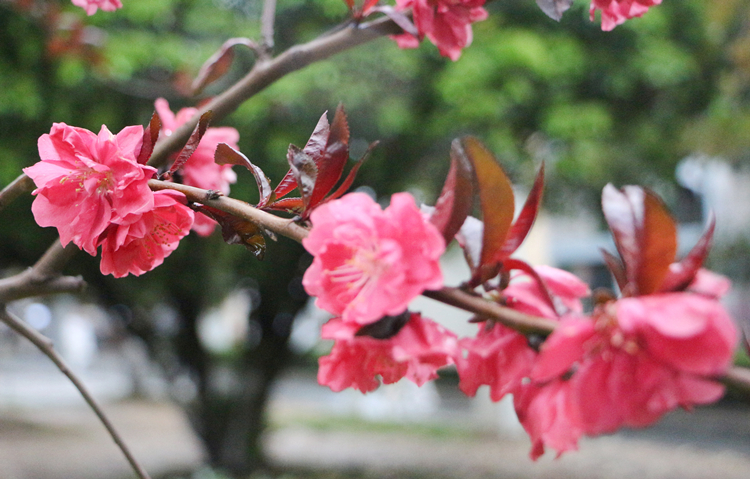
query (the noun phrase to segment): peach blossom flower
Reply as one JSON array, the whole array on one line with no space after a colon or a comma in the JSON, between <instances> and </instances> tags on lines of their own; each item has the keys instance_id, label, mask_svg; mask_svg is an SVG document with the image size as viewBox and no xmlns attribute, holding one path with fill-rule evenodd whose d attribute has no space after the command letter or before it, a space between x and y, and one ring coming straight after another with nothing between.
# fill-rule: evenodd
<instances>
[{"instance_id":1,"label":"peach blossom flower","mask_svg":"<svg viewBox=\"0 0 750 479\"><path fill-rule=\"evenodd\" d=\"M193 221L194 213L186 204L186 200L183 194L172 190L162 190L154 193L154 208L142 214L129 216L120 224L112 225L102 240L102 257L100 267L102 274L112 274L117 278L132 274L138 276L159 266L177 247L181 239L188 234Z\"/></svg>"},{"instance_id":2,"label":"peach blossom flower","mask_svg":"<svg viewBox=\"0 0 750 479\"><path fill-rule=\"evenodd\" d=\"M146 182L157 172L153 168L138 164L136 160L143 139L143 129L139 126L130 126L113 136L104 125L98 135L84 129L56 122L48 134L42 135L37 143L41 161L23 171L34 180L37 187L32 209L36 222L41 226L53 226L57 228L63 245L72 242L90 254L95 256L99 237L111 223L121 221L125 216L142 213L153 208L153 195Z\"/></svg>"},{"instance_id":3,"label":"peach blossom flower","mask_svg":"<svg viewBox=\"0 0 750 479\"><path fill-rule=\"evenodd\" d=\"M312 228L308 237L303 240L303 245L315 258L304 275L303 284L309 294L317 297L316 305L334 315L340 315L343 321L364 324L373 322L384 316L402 313L412 299L427 289L439 289L442 285L442 276L439 265L439 258L446 248L442 237L435 227L423 217L411 196L406 193L394 194L389 207L384 210L368 196L362 193L350 193L337 200L331 201L315 209L311 215Z\"/></svg>"},{"instance_id":4,"label":"peach blossom flower","mask_svg":"<svg viewBox=\"0 0 750 479\"><path fill-rule=\"evenodd\" d=\"M613 29L618 25L623 23L627 20L635 17L639 17L646 13L650 7L660 4L662 0L592 0L590 7L590 17L593 22L595 19L596 10L600 10L601 14L602 30L609 31Z\"/></svg>"},{"instance_id":5,"label":"peach blossom flower","mask_svg":"<svg viewBox=\"0 0 750 479\"><path fill-rule=\"evenodd\" d=\"M115 11L123 6L120 0L72 0L73 5L83 8L89 16L94 14L99 9L106 11Z\"/></svg>"}]
</instances>

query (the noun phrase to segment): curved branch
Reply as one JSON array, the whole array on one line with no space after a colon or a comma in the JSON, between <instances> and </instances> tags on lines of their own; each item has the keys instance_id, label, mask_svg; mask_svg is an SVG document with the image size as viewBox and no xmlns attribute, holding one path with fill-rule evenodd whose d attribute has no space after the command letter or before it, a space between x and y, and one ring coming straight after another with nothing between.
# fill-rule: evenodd
<instances>
[{"instance_id":1,"label":"curved branch","mask_svg":"<svg viewBox=\"0 0 750 479\"><path fill-rule=\"evenodd\" d=\"M33 191L35 185L32 179L23 173L0 191L0 211L17 198L26 193Z\"/></svg>"},{"instance_id":2,"label":"curved branch","mask_svg":"<svg viewBox=\"0 0 750 479\"><path fill-rule=\"evenodd\" d=\"M72 243L63 248L58 238L50 247L35 265L16 275L6 278L0 279L0 304L28 297L67 292L80 292L85 288L86 284L82 277L61 276L62 267L75 255L78 250Z\"/></svg>"},{"instance_id":3,"label":"curved branch","mask_svg":"<svg viewBox=\"0 0 750 479\"><path fill-rule=\"evenodd\" d=\"M213 112L212 121L219 121L235 110L242 103L289 73L299 70L315 62L389 34L398 34L403 30L391 20L385 17L368 23L357 26L353 25L326 36L321 37L304 44L293 46L273 59L264 61L260 59L249 73L230 88L201 107L191 120L177 128L172 134L157 143L148 164L157 166L166 161L169 154L184 146L202 114L209 110Z\"/></svg>"},{"instance_id":4,"label":"curved branch","mask_svg":"<svg viewBox=\"0 0 750 479\"><path fill-rule=\"evenodd\" d=\"M98 403L84 384L69 368L63 359L54 348L51 340L34 329L18 318L6 311L4 307L0 307L0 320L12 329L35 345L44 355L48 357L73 384L87 403L97 416L122 452L140 479L150 479L148 474L135 458L126 444Z\"/></svg>"}]
</instances>

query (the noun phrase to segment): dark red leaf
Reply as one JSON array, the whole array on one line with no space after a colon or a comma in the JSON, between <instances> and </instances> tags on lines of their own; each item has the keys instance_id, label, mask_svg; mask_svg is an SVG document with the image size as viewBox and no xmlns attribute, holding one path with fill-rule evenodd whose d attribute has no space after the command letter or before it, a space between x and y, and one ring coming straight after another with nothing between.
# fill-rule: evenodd
<instances>
[{"instance_id":1,"label":"dark red leaf","mask_svg":"<svg viewBox=\"0 0 750 479\"><path fill-rule=\"evenodd\" d=\"M327 110L320 118L310 138L302 150L314 159L321 157L326 148L330 134L330 127L327 118ZM274 190L274 194L276 198L281 198L296 188L297 184L291 168L282 179Z\"/></svg>"},{"instance_id":2,"label":"dark red leaf","mask_svg":"<svg viewBox=\"0 0 750 479\"><path fill-rule=\"evenodd\" d=\"M472 209L474 196L474 174L472 164L463 152L459 139L453 141L451 151L451 165L442 190L435 204L435 208L429 220L442 233L446 246L450 243L461 228Z\"/></svg>"},{"instance_id":3,"label":"dark red leaf","mask_svg":"<svg viewBox=\"0 0 750 479\"><path fill-rule=\"evenodd\" d=\"M688 255L679 262L671 264L670 269L660 288L661 292L676 291L681 291L687 288L694 278L699 269L701 268L711 247L715 226L715 217L711 215L706 229L697 243L688 254Z\"/></svg>"},{"instance_id":4,"label":"dark red leaf","mask_svg":"<svg viewBox=\"0 0 750 479\"><path fill-rule=\"evenodd\" d=\"M674 261L677 250L677 229L674 221L666 207L658 196L650 191L645 191L643 198L643 222L637 226L640 254L640 267L638 271L636 284L640 295L651 294L659 290L669 270L670 264Z\"/></svg>"},{"instance_id":5,"label":"dark red leaf","mask_svg":"<svg viewBox=\"0 0 750 479\"><path fill-rule=\"evenodd\" d=\"M309 141L304 151L313 159L318 170L315 184L308 208L313 208L323 200L338 182L342 175L345 166L349 158L349 128L343 106L338 105L324 150L316 156L317 152L312 148L308 150Z\"/></svg>"},{"instance_id":6,"label":"dark red leaf","mask_svg":"<svg viewBox=\"0 0 750 479\"><path fill-rule=\"evenodd\" d=\"M138 164L146 164L150 158L158 138L161 127L161 122L157 112L154 112L148 125L144 130L143 142L137 158Z\"/></svg>"},{"instance_id":7,"label":"dark red leaf","mask_svg":"<svg viewBox=\"0 0 750 479\"><path fill-rule=\"evenodd\" d=\"M333 193L321 203L336 199L338 198L348 191L355 179L359 169L364 162L369 156L374 148L379 144L379 141L371 142L366 151L360 159L355 164L349 172L345 179Z\"/></svg>"},{"instance_id":8,"label":"dark red leaf","mask_svg":"<svg viewBox=\"0 0 750 479\"><path fill-rule=\"evenodd\" d=\"M168 172L163 175L163 179L167 180L171 179L172 175L184 165L197 148L208 127L213 113L209 110L203 114L186 144L180 152Z\"/></svg>"},{"instance_id":9,"label":"dark red leaf","mask_svg":"<svg viewBox=\"0 0 750 479\"><path fill-rule=\"evenodd\" d=\"M241 245L250 251L260 260L264 258L266 247L266 243L263 234L263 228L252 222L242 219L206 205L195 205L194 208L218 222L221 227L224 241L228 244L236 244Z\"/></svg>"},{"instance_id":10,"label":"dark red leaf","mask_svg":"<svg viewBox=\"0 0 750 479\"><path fill-rule=\"evenodd\" d=\"M307 211L309 207L311 198L315 187L318 170L312 158L302 150L290 144L287 156L288 161L296 182L300 191L300 195L303 203L303 212Z\"/></svg>"},{"instance_id":11,"label":"dark red leaf","mask_svg":"<svg viewBox=\"0 0 750 479\"><path fill-rule=\"evenodd\" d=\"M200 94L206 86L217 80L223 76L229 71L234 59L233 47L238 46L244 46L254 50L258 48L257 44L251 40L246 38L233 38L226 41L218 51L216 52L204 63L192 85L192 90L194 95Z\"/></svg>"},{"instance_id":12,"label":"dark red leaf","mask_svg":"<svg viewBox=\"0 0 750 479\"><path fill-rule=\"evenodd\" d=\"M614 241L624 266L628 282L636 284L640 260L639 244L636 232L636 220L632 205L628 196L610 184L604 187L602 195L602 207L605 218L613 235Z\"/></svg>"},{"instance_id":13,"label":"dark red leaf","mask_svg":"<svg viewBox=\"0 0 750 479\"><path fill-rule=\"evenodd\" d=\"M259 190L259 202L256 206L260 208L264 207L268 202L272 196L272 191L269 180L261 169L257 166L251 163L249 159L243 154L235 150L226 143L220 143L217 147L214 158L216 163L220 165L226 164L244 166L253 173Z\"/></svg>"},{"instance_id":14,"label":"dark red leaf","mask_svg":"<svg viewBox=\"0 0 750 479\"><path fill-rule=\"evenodd\" d=\"M600 249L604 259L605 263L612 274L620 290L624 290L627 284L627 279L623 264L616 256L605 250Z\"/></svg>"},{"instance_id":15,"label":"dark red leaf","mask_svg":"<svg viewBox=\"0 0 750 479\"><path fill-rule=\"evenodd\" d=\"M461 149L474 167L481 205L482 215L484 226L480 266L490 266L494 263L505 242L513 220L514 210L514 196L511 183L509 179L494 157L479 140L473 137L464 137L460 142Z\"/></svg>"},{"instance_id":16,"label":"dark red leaf","mask_svg":"<svg viewBox=\"0 0 750 479\"><path fill-rule=\"evenodd\" d=\"M541 202L544 185L544 164L542 164L538 172L534 183L532 187L521 211L511 228L507 239L499 253L496 259L501 261L513 254L526 238L536 218Z\"/></svg>"},{"instance_id":17,"label":"dark red leaf","mask_svg":"<svg viewBox=\"0 0 750 479\"><path fill-rule=\"evenodd\" d=\"M277 201L272 202L264 207L265 210L285 211L291 213L301 215L304 207L302 198L294 197L292 198L283 198Z\"/></svg>"}]
</instances>

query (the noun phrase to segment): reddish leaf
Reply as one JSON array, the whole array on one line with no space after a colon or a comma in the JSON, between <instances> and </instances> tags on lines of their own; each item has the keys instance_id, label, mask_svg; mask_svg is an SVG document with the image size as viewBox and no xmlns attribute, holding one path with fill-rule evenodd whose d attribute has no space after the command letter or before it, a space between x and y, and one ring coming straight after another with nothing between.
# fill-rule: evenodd
<instances>
[{"instance_id":1,"label":"reddish leaf","mask_svg":"<svg viewBox=\"0 0 750 479\"><path fill-rule=\"evenodd\" d=\"M167 180L171 179L172 175L184 165L197 148L208 127L213 113L209 110L203 114L186 144L180 152L168 172L163 175L163 179Z\"/></svg>"},{"instance_id":2,"label":"reddish leaf","mask_svg":"<svg viewBox=\"0 0 750 479\"><path fill-rule=\"evenodd\" d=\"M236 244L241 245L250 251L260 260L264 258L266 247L266 243L263 234L263 228L252 222L242 219L206 205L195 205L194 208L218 222L222 229L222 234L224 241L228 244Z\"/></svg>"},{"instance_id":3,"label":"reddish leaf","mask_svg":"<svg viewBox=\"0 0 750 479\"><path fill-rule=\"evenodd\" d=\"M220 165L226 164L244 166L253 173L259 190L259 202L256 206L260 208L264 207L268 202L272 196L272 191L269 180L261 169L257 166L251 163L249 159L243 154L235 150L226 143L220 143L217 147L214 158L216 163Z\"/></svg>"},{"instance_id":4,"label":"reddish leaf","mask_svg":"<svg viewBox=\"0 0 750 479\"><path fill-rule=\"evenodd\" d=\"M446 246L450 243L462 227L472 208L474 195L474 177L472 164L464 154L459 140L453 140L451 154L451 165L442 190L435 204L434 210L429 221L442 233Z\"/></svg>"},{"instance_id":5,"label":"reddish leaf","mask_svg":"<svg viewBox=\"0 0 750 479\"><path fill-rule=\"evenodd\" d=\"M154 112L148 126L144 130L143 142L137 158L138 163L144 165L148 162L158 138L161 127L161 122L157 112Z\"/></svg>"},{"instance_id":6,"label":"reddish leaf","mask_svg":"<svg viewBox=\"0 0 750 479\"><path fill-rule=\"evenodd\" d=\"M330 127L327 118L327 110L320 118L311 136L303 150L314 159L320 157L325 149L330 133ZM292 170L290 169L282 179L274 190L274 194L276 198L281 198L296 188L297 184Z\"/></svg>"},{"instance_id":7,"label":"reddish leaf","mask_svg":"<svg viewBox=\"0 0 750 479\"><path fill-rule=\"evenodd\" d=\"M288 151L287 158L299 189L303 205L303 212L307 211L315 186L318 173L318 170L313 159L302 150L291 144Z\"/></svg>"},{"instance_id":8,"label":"reddish leaf","mask_svg":"<svg viewBox=\"0 0 750 479\"><path fill-rule=\"evenodd\" d=\"M484 146L480 141L472 137L466 137L461 140L458 152L462 152L473 164L479 192L484 226L480 266L491 266L505 242L513 220L514 210L514 197L511 182L492 154Z\"/></svg>"},{"instance_id":9,"label":"reddish leaf","mask_svg":"<svg viewBox=\"0 0 750 479\"><path fill-rule=\"evenodd\" d=\"M194 95L200 94L206 86L217 80L226 74L229 70L234 59L233 47L238 46L244 46L254 50L258 48L256 43L249 39L245 38L233 38L226 41L222 46L219 51L216 52L204 63L192 85L192 90Z\"/></svg>"},{"instance_id":10,"label":"reddish leaf","mask_svg":"<svg viewBox=\"0 0 750 479\"><path fill-rule=\"evenodd\" d=\"M348 6L349 10L352 10L354 7L354 0L344 0L345 4Z\"/></svg>"},{"instance_id":11,"label":"reddish leaf","mask_svg":"<svg viewBox=\"0 0 750 479\"><path fill-rule=\"evenodd\" d=\"M266 210L284 211L300 215L302 214L304 206L301 198L293 197L295 198L282 198L282 199L269 204L264 207L265 211Z\"/></svg>"},{"instance_id":12,"label":"reddish leaf","mask_svg":"<svg viewBox=\"0 0 750 479\"><path fill-rule=\"evenodd\" d=\"M312 148L308 149L312 136L304 151L313 159L318 170L315 184L308 208L313 208L320 203L339 181L349 157L349 128L343 106L338 105L324 150L316 156L317 152Z\"/></svg>"},{"instance_id":13,"label":"reddish leaf","mask_svg":"<svg viewBox=\"0 0 750 479\"><path fill-rule=\"evenodd\" d=\"M541 202L544 184L544 164L542 164L538 172L532 187L521 211L511 228L508 237L498 255L496 259L500 261L510 256L520 246L527 236L536 218Z\"/></svg>"},{"instance_id":14,"label":"reddish leaf","mask_svg":"<svg viewBox=\"0 0 750 479\"><path fill-rule=\"evenodd\" d=\"M520 270L531 276L536 282L543 294L545 299L556 314L561 315L566 311L559 311L545 282L534 269L527 263L521 260L510 258L504 260L503 271Z\"/></svg>"},{"instance_id":15,"label":"reddish leaf","mask_svg":"<svg viewBox=\"0 0 750 479\"><path fill-rule=\"evenodd\" d=\"M624 265L628 282L635 284L640 257L638 241L636 233L636 223L635 214L628 196L610 184L604 187L602 195L602 207L605 218L613 235L614 241Z\"/></svg>"},{"instance_id":16,"label":"reddish leaf","mask_svg":"<svg viewBox=\"0 0 750 479\"><path fill-rule=\"evenodd\" d=\"M640 295L650 294L659 290L669 270L670 264L674 261L677 250L677 232L676 225L668 210L659 197L651 191L645 191L643 207L643 222L637 226L640 254L639 266L636 283Z\"/></svg>"},{"instance_id":17,"label":"reddish leaf","mask_svg":"<svg viewBox=\"0 0 750 479\"><path fill-rule=\"evenodd\" d=\"M354 165L345 179L333 193L321 203L336 199L343 195L351 186L363 162L368 158L372 151L379 143L379 141L375 141L370 144L361 158Z\"/></svg>"},{"instance_id":18,"label":"reddish leaf","mask_svg":"<svg viewBox=\"0 0 750 479\"><path fill-rule=\"evenodd\" d=\"M669 271L660 288L661 292L676 291L680 291L686 289L693 280L697 272L702 266L711 246L715 227L715 217L711 215L706 229L696 245L692 249L687 256L677 263L672 264Z\"/></svg>"},{"instance_id":19,"label":"reddish leaf","mask_svg":"<svg viewBox=\"0 0 750 479\"><path fill-rule=\"evenodd\" d=\"M623 290L627 284L627 279L623 264L617 257L604 249L600 249L604 259L605 263L612 274L620 290Z\"/></svg>"}]
</instances>

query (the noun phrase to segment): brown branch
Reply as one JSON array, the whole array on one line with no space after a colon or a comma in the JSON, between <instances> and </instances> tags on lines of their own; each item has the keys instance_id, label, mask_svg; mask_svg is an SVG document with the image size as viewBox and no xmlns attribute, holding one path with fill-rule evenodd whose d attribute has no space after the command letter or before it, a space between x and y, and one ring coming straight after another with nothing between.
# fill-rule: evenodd
<instances>
[{"instance_id":1,"label":"brown branch","mask_svg":"<svg viewBox=\"0 0 750 479\"><path fill-rule=\"evenodd\" d=\"M204 204L257 224L273 232L300 242L307 236L308 230L298 225L294 221L276 216L256 208L246 202L228 197L221 196L217 197L207 190L175 183L156 180L149 180L149 186L154 190L172 189L184 193L189 201Z\"/></svg>"},{"instance_id":2,"label":"brown branch","mask_svg":"<svg viewBox=\"0 0 750 479\"><path fill-rule=\"evenodd\" d=\"M0 191L0 211L17 198L22 195L30 192L34 189L35 185L32 179L23 173Z\"/></svg>"},{"instance_id":3,"label":"brown branch","mask_svg":"<svg viewBox=\"0 0 750 479\"><path fill-rule=\"evenodd\" d=\"M84 384L69 368L64 360L54 348L51 340L37 331L15 316L7 312L4 307L0 307L0 320L19 334L27 339L55 364L58 368L73 384L90 407L98 417L137 475L141 479L151 479L136 459L98 403Z\"/></svg>"},{"instance_id":4,"label":"brown branch","mask_svg":"<svg viewBox=\"0 0 750 479\"><path fill-rule=\"evenodd\" d=\"M186 142L202 114L209 110L213 112L212 122L220 121L235 110L242 103L289 73L299 70L313 63L386 35L400 33L401 29L392 21L386 17L357 26L352 25L329 35L321 37L304 44L293 46L272 60L259 60L248 74L227 90L200 108L193 118L175 130L172 134L157 143L149 163L157 166L165 162L169 154L181 148Z\"/></svg>"},{"instance_id":5,"label":"brown branch","mask_svg":"<svg viewBox=\"0 0 750 479\"><path fill-rule=\"evenodd\" d=\"M0 279L0 304L28 297L67 292L79 292L83 290L86 284L82 277L61 276L62 267L75 255L78 250L73 243L64 248L57 239L35 265L16 275L6 278Z\"/></svg>"}]
</instances>

